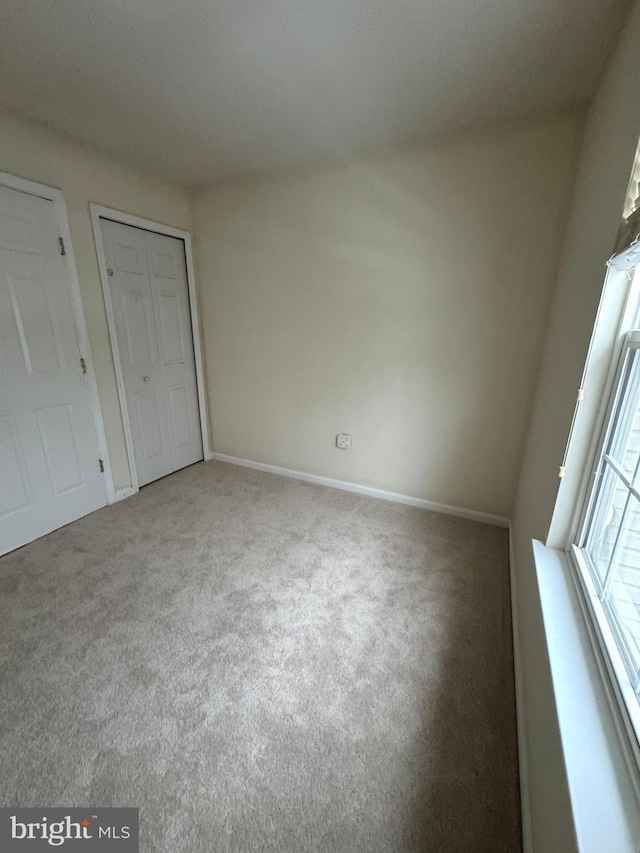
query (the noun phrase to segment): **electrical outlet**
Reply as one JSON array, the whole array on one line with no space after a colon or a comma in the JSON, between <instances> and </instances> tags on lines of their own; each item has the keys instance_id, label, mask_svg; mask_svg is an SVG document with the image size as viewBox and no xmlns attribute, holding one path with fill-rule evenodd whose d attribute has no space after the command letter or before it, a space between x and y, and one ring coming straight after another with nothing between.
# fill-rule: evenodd
<instances>
[{"instance_id":1,"label":"electrical outlet","mask_svg":"<svg viewBox=\"0 0 640 853\"><path fill-rule=\"evenodd\" d=\"M338 434L336 437L336 447L340 449L350 449L351 445L351 434Z\"/></svg>"}]
</instances>

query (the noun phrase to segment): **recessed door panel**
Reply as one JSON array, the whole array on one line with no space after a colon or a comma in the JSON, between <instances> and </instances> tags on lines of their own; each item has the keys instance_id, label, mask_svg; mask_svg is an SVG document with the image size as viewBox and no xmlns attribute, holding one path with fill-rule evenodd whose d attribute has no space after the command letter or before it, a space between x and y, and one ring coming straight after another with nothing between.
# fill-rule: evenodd
<instances>
[{"instance_id":1,"label":"recessed door panel","mask_svg":"<svg viewBox=\"0 0 640 853\"><path fill-rule=\"evenodd\" d=\"M52 307L47 296L47 291L44 280L32 279L19 276L12 276L8 279L16 326L20 340L26 373L30 376L37 373L43 374L57 372L60 368L60 357L54 318L52 314Z\"/></svg>"},{"instance_id":2,"label":"recessed door panel","mask_svg":"<svg viewBox=\"0 0 640 853\"><path fill-rule=\"evenodd\" d=\"M139 247L125 243L117 239L114 243L115 263L116 269L120 272L129 273L139 275L144 275L144 257Z\"/></svg>"},{"instance_id":3,"label":"recessed door panel","mask_svg":"<svg viewBox=\"0 0 640 853\"><path fill-rule=\"evenodd\" d=\"M0 247L15 252L23 252L39 255L38 242L33 219L28 216L22 216L5 211L0 212Z\"/></svg>"},{"instance_id":4,"label":"recessed door panel","mask_svg":"<svg viewBox=\"0 0 640 853\"><path fill-rule=\"evenodd\" d=\"M84 484L80 460L79 448L73 423L71 406L67 404L51 406L35 410L52 486L54 494L58 495L80 487Z\"/></svg>"},{"instance_id":5,"label":"recessed door panel","mask_svg":"<svg viewBox=\"0 0 640 853\"><path fill-rule=\"evenodd\" d=\"M164 445L160 411L161 411L160 389L152 389L148 391L139 391L135 392L136 415L139 421L141 436L141 445L145 460L150 460L163 454L166 449Z\"/></svg>"},{"instance_id":6,"label":"recessed door panel","mask_svg":"<svg viewBox=\"0 0 640 853\"><path fill-rule=\"evenodd\" d=\"M129 367L133 369L153 367L155 363L155 331L153 327L153 313L150 295L147 288L131 289L127 287L123 287L120 292L122 303L122 313L126 335L126 350Z\"/></svg>"},{"instance_id":7,"label":"recessed door panel","mask_svg":"<svg viewBox=\"0 0 640 853\"><path fill-rule=\"evenodd\" d=\"M192 439L192 435L189 412L188 395L187 389L185 385L179 385L170 387L168 392L169 400L169 406L171 417L171 423L173 432L172 436L174 445L177 448L188 446Z\"/></svg>"},{"instance_id":8,"label":"recessed door panel","mask_svg":"<svg viewBox=\"0 0 640 853\"><path fill-rule=\"evenodd\" d=\"M160 278L177 279L174 259L170 253L154 250L152 253L152 267L154 276Z\"/></svg>"},{"instance_id":9,"label":"recessed door panel","mask_svg":"<svg viewBox=\"0 0 640 853\"><path fill-rule=\"evenodd\" d=\"M164 365L183 364L185 360L184 344L182 337L182 327L178 297L174 294L159 294L158 302L161 324Z\"/></svg>"},{"instance_id":10,"label":"recessed door panel","mask_svg":"<svg viewBox=\"0 0 640 853\"><path fill-rule=\"evenodd\" d=\"M0 471L2 471L3 486L0 490L0 516L4 516L15 511L26 507L33 502L24 455L19 439L14 416L10 415L0 416Z\"/></svg>"}]
</instances>

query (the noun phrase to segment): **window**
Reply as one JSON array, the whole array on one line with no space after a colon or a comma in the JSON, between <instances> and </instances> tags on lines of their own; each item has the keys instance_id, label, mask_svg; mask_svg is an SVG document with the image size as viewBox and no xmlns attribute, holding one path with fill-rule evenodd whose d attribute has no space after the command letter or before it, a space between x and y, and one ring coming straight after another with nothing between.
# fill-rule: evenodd
<instances>
[{"instance_id":1,"label":"window","mask_svg":"<svg viewBox=\"0 0 640 853\"><path fill-rule=\"evenodd\" d=\"M582 512L582 520L573 553L579 568L610 671L614 678L618 694L628 714L628 726L635 734L635 748L640 740L640 328L637 291L640 280L640 267L636 267L630 292L636 303L630 330L621 330L619 342L620 353L614 378L610 386L610 396L590 478L590 487Z\"/></svg>"}]
</instances>

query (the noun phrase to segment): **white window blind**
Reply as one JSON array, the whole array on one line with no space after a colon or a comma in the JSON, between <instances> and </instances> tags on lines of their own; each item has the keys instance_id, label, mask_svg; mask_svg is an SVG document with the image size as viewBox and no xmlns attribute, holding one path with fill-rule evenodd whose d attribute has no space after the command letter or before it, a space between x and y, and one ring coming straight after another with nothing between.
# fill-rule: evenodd
<instances>
[{"instance_id":1,"label":"white window blind","mask_svg":"<svg viewBox=\"0 0 640 853\"><path fill-rule=\"evenodd\" d=\"M631 215L640 205L640 146L639 146L634 163L628 189L623 212L623 219L628 219Z\"/></svg>"},{"instance_id":2,"label":"white window blind","mask_svg":"<svg viewBox=\"0 0 640 853\"><path fill-rule=\"evenodd\" d=\"M623 218L618 232L614 254L608 264L614 268L627 269L634 267L640 260L640 144L639 144L632 170L623 209Z\"/></svg>"}]
</instances>

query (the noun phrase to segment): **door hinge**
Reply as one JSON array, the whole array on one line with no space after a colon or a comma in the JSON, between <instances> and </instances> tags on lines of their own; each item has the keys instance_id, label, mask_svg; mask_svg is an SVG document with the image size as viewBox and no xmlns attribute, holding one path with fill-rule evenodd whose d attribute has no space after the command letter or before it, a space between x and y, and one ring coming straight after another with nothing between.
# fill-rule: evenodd
<instances>
[{"instance_id":1,"label":"door hinge","mask_svg":"<svg viewBox=\"0 0 640 853\"><path fill-rule=\"evenodd\" d=\"M87 374L87 369L85 360L82 356L80 359L80 364L82 371L83 374Z\"/></svg>"},{"instance_id":2,"label":"door hinge","mask_svg":"<svg viewBox=\"0 0 640 853\"><path fill-rule=\"evenodd\" d=\"M59 239L60 254L65 257L66 253L66 252L64 240L62 236L60 236Z\"/></svg>"},{"instance_id":3,"label":"door hinge","mask_svg":"<svg viewBox=\"0 0 640 853\"><path fill-rule=\"evenodd\" d=\"M104 473L104 463L102 459L99 459L99 467L100 473Z\"/></svg>"}]
</instances>

